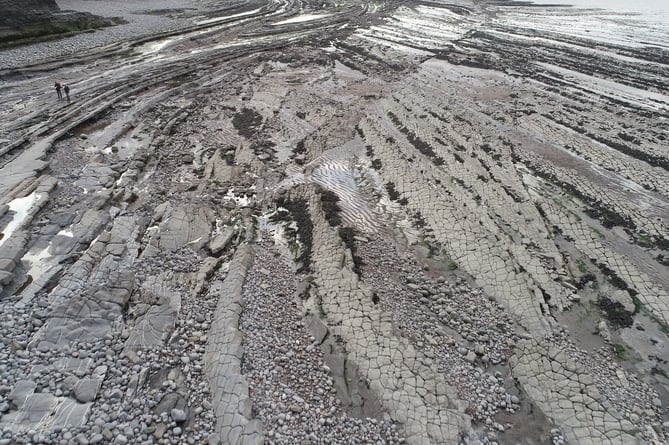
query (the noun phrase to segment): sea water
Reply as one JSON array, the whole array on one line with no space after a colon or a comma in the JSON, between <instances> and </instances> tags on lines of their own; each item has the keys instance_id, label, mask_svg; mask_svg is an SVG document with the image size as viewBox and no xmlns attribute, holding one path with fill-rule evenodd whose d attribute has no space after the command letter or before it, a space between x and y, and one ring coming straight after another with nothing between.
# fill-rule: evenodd
<instances>
[{"instance_id":1,"label":"sea water","mask_svg":"<svg viewBox=\"0 0 669 445\"><path fill-rule=\"evenodd\" d=\"M644 17L653 21L659 20L669 24L669 0L533 0L533 3L540 4L559 4L570 5L576 8L596 8L612 12L629 13L633 13Z\"/></svg>"},{"instance_id":2,"label":"sea water","mask_svg":"<svg viewBox=\"0 0 669 445\"><path fill-rule=\"evenodd\" d=\"M531 0L538 5L560 5L560 7L547 7L544 12L536 11L533 15L532 26L541 31L556 31L591 40L633 47L656 47L669 51L669 0Z\"/></svg>"}]
</instances>

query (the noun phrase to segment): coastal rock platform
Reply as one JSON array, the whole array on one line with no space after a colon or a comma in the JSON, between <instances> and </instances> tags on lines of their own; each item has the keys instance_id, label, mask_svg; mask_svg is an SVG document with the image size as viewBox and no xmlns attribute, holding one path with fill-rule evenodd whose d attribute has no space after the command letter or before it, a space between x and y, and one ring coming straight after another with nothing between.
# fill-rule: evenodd
<instances>
[{"instance_id":1,"label":"coastal rock platform","mask_svg":"<svg viewBox=\"0 0 669 445\"><path fill-rule=\"evenodd\" d=\"M0 393L0 444L345 444L590 445L663 444L669 440L669 131L669 35L636 16L598 10L497 1L413 2L172 2L166 7L154 2L125 6L128 27L99 30L87 43L81 36L0 52L4 95L0 96ZM70 86L70 100L55 98L54 78ZM123 8L119 2L107 2L103 9Z\"/></svg>"}]
</instances>

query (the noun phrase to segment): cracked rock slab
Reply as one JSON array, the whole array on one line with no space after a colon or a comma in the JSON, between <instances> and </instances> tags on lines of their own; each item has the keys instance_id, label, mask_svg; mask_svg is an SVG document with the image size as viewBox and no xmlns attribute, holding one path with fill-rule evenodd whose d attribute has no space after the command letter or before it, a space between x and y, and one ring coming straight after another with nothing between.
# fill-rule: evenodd
<instances>
[{"instance_id":1,"label":"cracked rock slab","mask_svg":"<svg viewBox=\"0 0 669 445\"><path fill-rule=\"evenodd\" d=\"M630 433L635 431L634 427L628 422L622 419L601 397L590 375L564 353L555 347L549 347L535 341L527 341L519 346L517 353L509 360L513 375L532 402L558 426L562 429L568 442L575 444L633 445L642 443Z\"/></svg>"}]
</instances>

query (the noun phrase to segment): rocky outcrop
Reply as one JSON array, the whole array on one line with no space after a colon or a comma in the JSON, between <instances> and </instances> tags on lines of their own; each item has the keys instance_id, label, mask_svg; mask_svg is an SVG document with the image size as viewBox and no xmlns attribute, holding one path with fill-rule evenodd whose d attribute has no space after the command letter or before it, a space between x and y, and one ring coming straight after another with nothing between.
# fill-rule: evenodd
<instances>
[{"instance_id":1,"label":"rocky outcrop","mask_svg":"<svg viewBox=\"0 0 669 445\"><path fill-rule=\"evenodd\" d=\"M511 358L510 362L512 371L520 386L555 423L562 426L569 444L621 444L630 445L641 443L633 436L637 431L636 427L626 420L621 418L610 405L601 396L590 375L564 352L555 347L548 347L535 342L527 342L520 347L517 355Z\"/></svg>"},{"instance_id":2,"label":"rocky outcrop","mask_svg":"<svg viewBox=\"0 0 669 445\"><path fill-rule=\"evenodd\" d=\"M37 19L43 20L56 13L61 12L55 0L27 0L23 1L9 0L0 0L0 8L2 8L3 14L0 18L0 26L12 26L28 24Z\"/></svg>"},{"instance_id":3,"label":"rocky outcrop","mask_svg":"<svg viewBox=\"0 0 669 445\"><path fill-rule=\"evenodd\" d=\"M65 36L92 29L112 25L113 21L90 14L72 11L61 11L55 0L27 0L23 1L11 0L0 0L0 8L3 12L0 18L0 47L14 46L41 40L51 39L61 35Z\"/></svg>"}]
</instances>

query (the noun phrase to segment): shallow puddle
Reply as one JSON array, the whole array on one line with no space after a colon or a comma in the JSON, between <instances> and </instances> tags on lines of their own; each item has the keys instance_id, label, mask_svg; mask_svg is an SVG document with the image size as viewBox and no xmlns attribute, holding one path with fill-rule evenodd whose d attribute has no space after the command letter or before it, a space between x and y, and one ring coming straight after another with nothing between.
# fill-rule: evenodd
<instances>
[{"instance_id":1,"label":"shallow puddle","mask_svg":"<svg viewBox=\"0 0 669 445\"><path fill-rule=\"evenodd\" d=\"M38 201L41 195L35 192L34 192L29 195L21 198L17 198L8 203L9 209L8 213L14 211L14 215L12 219L2 231L3 236L0 240L0 246L2 246L24 222L34 204Z\"/></svg>"},{"instance_id":2,"label":"shallow puddle","mask_svg":"<svg viewBox=\"0 0 669 445\"><path fill-rule=\"evenodd\" d=\"M329 14L302 14L276 23L273 25L280 25L297 23L311 21L321 19L329 16Z\"/></svg>"}]
</instances>

